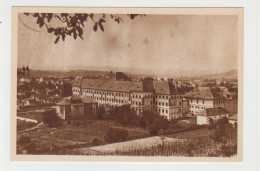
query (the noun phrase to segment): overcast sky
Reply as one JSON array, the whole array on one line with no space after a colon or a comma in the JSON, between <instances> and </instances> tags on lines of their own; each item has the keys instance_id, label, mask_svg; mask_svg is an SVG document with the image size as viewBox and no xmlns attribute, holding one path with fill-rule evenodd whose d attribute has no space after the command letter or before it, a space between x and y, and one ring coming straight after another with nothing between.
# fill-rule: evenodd
<instances>
[{"instance_id":1,"label":"overcast sky","mask_svg":"<svg viewBox=\"0 0 260 171\"><path fill-rule=\"evenodd\" d=\"M137 17L132 21L127 15L121 15L124 21L120 24L108 19L104 25L105 31L92 31L93 23L89 23L85 25L83 36L84 40L67 37L64 42L60 41L54 45L55 36L47 32L45 27L40 29L33 17L27 17L22 14L19 16L26 25L40 32L32 31L23 25L21 21L18 21L18 67L28 66L32 69L36 69L67 70L71 69L116 70L138 72L145 74L153 74L172 75L196 73L213 73L229 71L233 69L237 69L237 16L207 16L163 15L148 15L145 17ZM53 24L58 24L56 20Z\"/></svg>"}]
</instances>

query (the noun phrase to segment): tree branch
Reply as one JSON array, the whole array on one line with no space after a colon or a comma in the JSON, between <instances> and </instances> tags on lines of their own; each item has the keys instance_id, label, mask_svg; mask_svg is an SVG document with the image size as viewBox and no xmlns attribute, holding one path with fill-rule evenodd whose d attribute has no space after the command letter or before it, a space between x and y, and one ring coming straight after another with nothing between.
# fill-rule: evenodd
<instances>
[{"instance_id":1,"label":"tree branch","mask_svg":"<svg viewBox=\"0 0 260 171\"><path fill-rule=\"evenodd\" d=\"M36 32L41 32L39 31L34 29L26 25L19 16L18 14L18 18L23 25L27 28Z\"/></svg>"}]
</instances>

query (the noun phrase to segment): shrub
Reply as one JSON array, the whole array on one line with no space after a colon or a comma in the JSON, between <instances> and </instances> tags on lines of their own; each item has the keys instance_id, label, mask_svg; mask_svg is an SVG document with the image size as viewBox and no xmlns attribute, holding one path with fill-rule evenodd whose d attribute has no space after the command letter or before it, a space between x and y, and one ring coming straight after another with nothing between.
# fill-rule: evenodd
<instances>
[{"instance_id":1,"label":"shrub","mask_svg":"<svg viewBox=\"0 0 260 171\"><path fill-rule=\"evenodd\" d=\"M24 135L23 137L22 135L18 141L18 144L23 145L25 145L31 143L31 140L28 136Z\"/></svg>"},{"instance_id":2,"label":"shrub","mask_svg":"<svg viewBox=\"0 0 260 171\"><path fill-rule=\"evenodd\" d=\"M101 141L99 139L95 138L93 138L92 143L93 146L97 146L100 145Z\"/></svg>"},{"instance_id":3,"label":"shrub","mask_svg":"<svg viewBox=\"0 0 260 171\"><path fill-rule=\"evenodd\" d=\"M21 136L17 143L19 145L25 150L27 154L33 154L37 153L36 147L35 143L31 141L31 140L28 136L24 135L26 136Z\"/></svg>"},{"instance_id":4,"label":"shrub","mask_svg":"<svg viewBox=\"0 0 260 171\"><path fill-rule=\"evenodd\" d=\"M60 120L55 110L49 110L45 112L44 111L43 118L43 122L45 123L50 127L56 127L60 126L60 124L59 120Z\"/></svg>"},{"instance_id":5,"label":"shrub","mask_svg":"<svg viewBox=\"0 0 260 171\"><path fill-rule=\"evenodd\" d=\"M222 155L225 157L229 157L237 154L237 144L236 143L234 144L230 144L222 145L221 148Z\"/></svg>"},{"instance_id":6,"label":"shrub","mask_svg":"<svg viewBox=\"0 0 260 171\"><path fill-rule=\"evenodd\" d=\"M115 128L111 128L107 130L104 139L105 137L105 141L109 142L107 143L112 143L124 141L128 138L128 134L129 135L127 130L123 129Z\"/></svg>"},{"instance_id":7,"label":"shrub","mask_svg":"<svg viewBox=\"0 0 260 171\"><path fill-rule=\"evenodd\" d=\"M98 120L103 120L104 118L105 112L105 108L102 106L100 106L97 110L97 115L96 116Z\"/></svg>"}]
</instances>

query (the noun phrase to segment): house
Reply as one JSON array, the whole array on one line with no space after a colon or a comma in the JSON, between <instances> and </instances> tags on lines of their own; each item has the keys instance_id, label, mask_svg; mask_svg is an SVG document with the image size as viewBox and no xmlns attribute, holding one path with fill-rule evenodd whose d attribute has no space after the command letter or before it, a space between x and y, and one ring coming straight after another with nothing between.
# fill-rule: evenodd
<instances>
[{"instance_id":1,"label":"house","mask_svg":"<svg viewBox=\"0 0 260 171\"><path fill-rule=\"evenodd\" d=\"M229 117L229 123L232 123L230 124L236 125L237 123L237 119L238 115L236 114L234 115Z\"/></svg>"},{"instance_id":2,"label":"house","mask_svg":"<svg viewBox=\"0 0 260 171\"><path fill-rule=\"evenodd\" d=\"M96 115L97 113L98 104L96 101L84 98L83 99L75 98L64 98L64 99L57 103L55 104L57 105L56 110L60 118L65 120L80 119L86 119L88 115Z\"/></svg>"},{"instance_id":3,"label":"house","mask_svg":"<svg viewBox=\"0 0 260 171\"><path fill-rule=\"evenodd\" d=\"M207 108L213 108L220 107L224 108L224 98L221 93L213 90L209 87L200 87L196 86L193 90L183 95L184 101L187 101L183 107L187 109L187 113L189 113L193 115L197 115L202 111Z\"/></svg>"},{"instance_id":4,"label":"house","mask_svg":"<svg viewBox=\"0 0 260 171\"><path fill-rule=\"evenodd\" d=\"M224 117L229 117L229 112L225 109L221 107L216 107L214 108L207 108L201 111L197 116L197 124L200 125L208 124L210 123L210 119L213 119L211 120L216 121Z\"/></svg>"}]
</instances>

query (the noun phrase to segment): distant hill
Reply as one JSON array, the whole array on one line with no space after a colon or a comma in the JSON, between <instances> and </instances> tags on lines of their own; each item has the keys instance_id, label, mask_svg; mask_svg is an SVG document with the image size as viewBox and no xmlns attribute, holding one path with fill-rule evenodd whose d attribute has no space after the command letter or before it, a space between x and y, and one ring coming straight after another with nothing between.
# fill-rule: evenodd
<instances>
[{"instance_id":1,"label":"distant hill","mask_svg":"<svg viewBox=\"0 0 260 171\"><path fill-rule=\"evenodd\" d=\"M231 70L231 71L220 73L215 74L211 74L199 76L193 77L196 79L223 79L221 78L230 79L238 79L238 75L237 70Z\"/></svg>"}]
</instances>

